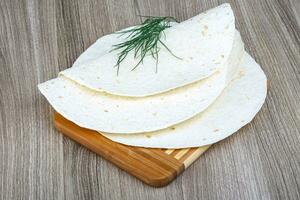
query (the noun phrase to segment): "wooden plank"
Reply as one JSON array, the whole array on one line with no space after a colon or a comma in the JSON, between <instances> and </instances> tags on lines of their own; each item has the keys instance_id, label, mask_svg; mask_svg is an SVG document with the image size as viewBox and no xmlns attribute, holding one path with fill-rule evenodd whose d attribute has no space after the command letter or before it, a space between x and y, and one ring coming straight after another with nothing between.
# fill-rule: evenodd
<instances>
[{"instance_id":1,"label":"wooden plank","mask_svg":"<svg viewBox=\"0 0 300 200\"><path fill-rule=\"evenodd\" d=\"M300 28L300 7L299 0L289 0L283 1L269 0L265 1L257 0L226 1L231 3L236 17L236 24L242 35L246 48L262 66L271 82L271 86L266 103L261 111L252 123L231 137L215 145L174 182L163 189L153 189L143 184L79 145L56 132L51 121L51 110L45 99L41 97L36 88L36 84L55 77L59 71L70 66L77 56L93 42L102 35L139 22L139 18L135 14L152 15L171 15L183 20L209 8L216 6L225 1L194 0L181 1L177 0L128 0L124 1L108 0L25 0L1 0L0 5L0 155L0 199L166 199L300 199L300 166L300 137L300 80L299 76L300 56Z\"/></svg>"},{"instance_id":2,"label":"wooden plank","mask_svg":"<svg viewBox=\"0 0 300 200\"><path fill-rule=\"evenodd\" d=\"M186 163L190 164L198 158L207 148L197 148L201 151L195 151L183 160L180 160L190 149L177 149L172 152L178 152L175 154L166 154L166 150L135 147L124 145L111 141L95 131L82 128L64 118L60 114L56 113L54 115L54 125L60 132L79 143L113 163L125 171L131 174L146 183L152 186L159 187L164 186L173 180L185 169Z\"/></svg>"}]
</instances>

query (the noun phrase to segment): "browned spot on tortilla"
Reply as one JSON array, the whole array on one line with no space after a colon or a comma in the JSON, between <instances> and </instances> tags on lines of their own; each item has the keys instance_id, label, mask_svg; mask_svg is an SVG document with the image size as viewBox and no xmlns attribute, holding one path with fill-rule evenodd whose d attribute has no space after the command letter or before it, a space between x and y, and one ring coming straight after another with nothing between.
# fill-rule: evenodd
<instances>
[{"instance_id":1,"label":"browned spot on tortilla","mask_svg":"<svg viewBox=\"0 0 300 200\"><path fill-rule=\"evenodd\" d=\"M148 138L151 138L153 136L149 135L144 135Z\"/></svg>"},{"instance_id":2,"label":"browned spot on tortilla","mask_svg":"<svg viewBox=\"0 0 300 200\"><path fill-rule=\"evenodd\" d=\"M58 98L62 99L64 97L62 96L58 96Z\"/></svg>"},{"instance_id":3,"label":"browned spot on tortilla","mask_svg":"<svg viewBox=\"0 0 300 200\"><path fill-rule=\"evenodd\" d=\"M108 110L104 110L104 112L110 112Z\"/></svg>"},{"instance_id":4,"label":"browned spot on tortilla","mask_svg":"<svg viewBox=\"0 0 300 200\"><path fill-rule=\"evenodd\" d=\"M214 129L213 132L218 132L220 130L218 129Z\"/></svg>"},{"instance_id":5,"label":"browned spot on tortilla","mask_svg":"<svg viewBox=\"0 0 300 200\"><path fill-rule=\"evenodd\" d=\"M240 70L238 74L238 78L240 78L244 76L245 74L244 70Z\"/></svg>"},{"instance_id":6,"label":"browned spot on tortilla","mask_svg":"<svg viewBox=\"0 0 300 200\"><path fill-rule=\"evenodd\" d=\"M206 25L204 25L204 29L207 30L208 28L208 26Z\"/></svg>"},{"instance_id":7,"label":"browned spot on tortilla","mask_svg":"<svg viewBox=\"0 0 300 200\"><path fill-rule=\"evenodd\" d=\"M214 73L217 74L222 73L218 70Z\"/></svg>"},{"instance_id":8,"label":"browned spot on tortilla","mask_svg":"<svg viewBox=\"0 0 300 200\"><path fill-rule=\"evenodd\" d=\"M245 120L241 120L241 122L245 122Z\"/></svg>"},{"instance_id":9,"label":"browned spot on tortilla","mask_svg":"<svg viewBox=\"0 0 300 200\"><path fill-rule=\"evenodd\" d=\"M224 58L225 57L222 53L221 57Z\"/></svg>"},{"instance_id":10,"label":"browned spot on tortilla","mask_svg":"<svg viewBox=\"0 0 300 200\"><path fill-rule=\"evenodd\" d=\"M171 130L175 130L177 128L173 127L170 127Z\"/></svg>"}]
</instances>

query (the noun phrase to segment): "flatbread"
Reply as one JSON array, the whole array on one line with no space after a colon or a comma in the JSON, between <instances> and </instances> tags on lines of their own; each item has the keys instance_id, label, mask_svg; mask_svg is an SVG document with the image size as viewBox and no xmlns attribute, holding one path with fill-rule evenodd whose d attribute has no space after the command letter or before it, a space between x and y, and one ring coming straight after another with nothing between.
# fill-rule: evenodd
<instances>
[{"instance_id":1,"label":"flatbread","mask_svg":"<svg viewBox=\"0 0 300 200\"><path fill-rule=\"evenodd\" d=\"M115 34L112 36L107 36L97 41L105 44L103 45L94 45L102 56L96 57L97 54L82 54L81 59L85 62L77 62L75 66L64 71L60 72L60 74L92 90L105 92L110 94L133 97L143 97L161 93L204 79L212 75L226 64L233 49L233 43L235 32L234 16L229 4L224 4L219 6L183 22L174 25L164 31L166 37L162 37L163 41L173 53L182 59L175 58L167 49L160 45L158 65L158 71L156 74L156 60L149 56L146 57L141 65L132 72L132 69L138 61L138 59L134 59L133 52L129 53L125 60L121 63L119 75L117 75L117 68L114 67L117 61L119 51L108 52L109 48L108 44L117 44L121 41L125 41L127 35L122 36Z\"/></svg>"},{"instance_id":2,"label":"flatbread","mask_svg":"<svg viewBox=\"0 0 300 200\"><path fill-rule=\"evenodd\" d=\"M38 86L40 90L57 112L82 127L104 132L128 134L133 133L150 132L166 128L190 118L206 109L220 94L238 67L244 51L240 35L236 31L236 38L234 44L234 51L227 63L215 73L211 76L201 81L157 95L141 98L134 98L117 96L91 90L63 76L57 78L43 83Z\"/></svg>"},{"instance_id":3,"label":"flatbread","mask_svg":"<svg viewBox=\"0 0 300 200\"><path fill-rule=\"evenodd\" d=\"M110 134L102 134L105 136L114 141L128 145L155 148L180 148L197 147L215 143L231 135L252 120L262 106L265 100L267 92L267 80L265 74L257 63L247 54L242 65L240 70L220 97L204 112L191 119L167 129L151 133L126 135Z\"/></svg>"}]
</instances>

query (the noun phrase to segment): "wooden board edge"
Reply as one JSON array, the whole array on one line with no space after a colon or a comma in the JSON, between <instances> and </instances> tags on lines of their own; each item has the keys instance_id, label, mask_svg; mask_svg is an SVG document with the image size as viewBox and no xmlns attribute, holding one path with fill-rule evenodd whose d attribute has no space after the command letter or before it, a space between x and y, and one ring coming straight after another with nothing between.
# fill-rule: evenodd
<instances>
[{"instance_id":1,"label":"wooden board edge","mask_svg":"<svg viewBox=\"0 0 300 200\"><path fill-rule=\"evenodd\" d=\"M212 145L205 145L207 146L203 146L196 149L192 154L187 157L188 158L184 160L183 163L185 167L186 170L194 161L196 161L205 151L206 153L207 149Z\"/></svg>"},{"instance_id":2,"label":"wooden board edge","mask_svg":"<svg viewBox=\"0 0 300 200\"><path fill-rule=\"evenodd\" d=\"M141 162L137 162L138 166L135 166L131 163L126 163L125 159L122 159L119 154L116 153L116 151L111 151L111 148L107 148L104 146L98 146L92 143L86 139L84 134L88 134L92 135L103 142L107 145L112 145L120 151L126 149L131 149L136 148L117 143L110 140L95 131L83 128L80 127L66 119L56 112L55 111L53 118L54 124L57 130L66 136L86 147L88 149L96 153L117 166L128 173L134 176L143 182L151 186L156 187L162 187L168 184L184 171L185 167L183 163L179 161L174 158L169 157L168 162L172 162L174 169L167 171L159 172L160 169L156 169L146 164ZM148 174L144 172L150 169L153 170L157 170L153 173ZM135 151L131 151L128 156L134 157Z\"/></svg>"}]
</instances>

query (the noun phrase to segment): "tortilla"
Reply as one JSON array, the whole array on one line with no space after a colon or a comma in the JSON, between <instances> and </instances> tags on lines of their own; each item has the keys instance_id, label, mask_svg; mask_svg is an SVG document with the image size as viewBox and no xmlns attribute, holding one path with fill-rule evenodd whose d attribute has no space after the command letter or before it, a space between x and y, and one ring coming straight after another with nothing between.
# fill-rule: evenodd
<instances>
[{"instance_id":1,"label":"tortilla","mask_svg":"<svg viewBox=\"0 0 300 200\"><path fill-rule=\"evenodd\" d=\"M236 71L244 52L242 40L238 32L236 32L236 38L234 42L234 50L227 63L217 72L210 77L201 81L157 95L141 98L134 98L117 96L91 90L74 82L63 76L57 78L43 83L38 86L40 90L57 112L82 127L104 132L129 134L133 133L150 132L166 128L190 118L206 109L221 93L228 81L232 79L232 76Z\"/></svg>"},{"instance_id":2,"label":"tortilla","mask_svg":"<svg viewBox=\"0 0 300 200\"><path fill-rule=\"evenodd\" d=\"M191 119L167 129L151 133L126 135L110 134L102 134L105 136L114 141L128 145L155 148L180 148L197 147L215 143L231 135L252 120L262 106L265 100L267 92L267 82L265 74L257 63L247 54L239 71L229 85L215 102L204 112Z\"/></svg>"},{"instance_id":3,"label":"tortilla","mask_svg":"<svg viewBox=\"0 0 300 200\"><path fill-rule=\"evenodd\" d=\"M61 72L60 74L92 90L105 92L110 94L133 97L142 97L162 93L209 77L225 65L228 61L230 54L232 54L235 31L234 16L229 4L224 4L183 22L174 25L164 31L165 37L161 38L166 45L179 59L175 57L163 46L159 46L160 49L157 70L156 74L156 60L148 55L141 64L133 72L132 69L139 60L134 58L133 52L130 52L124 61L120 64L120 71L118 75L116 66L119 51L115 51L109 52L109 44L113 45L126 40L127 35L114 34L113 36L107 36L97 41L106 45L95 45L95 52L98 50L99 54L83 54L81 58L82 62L77 62L75 66L66 70Z\"/></svg>"}]
</instances>

